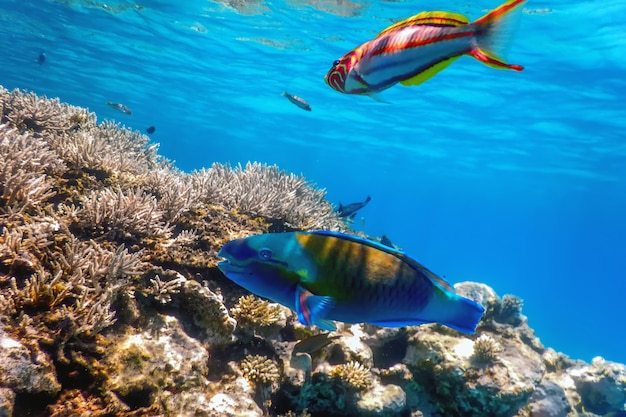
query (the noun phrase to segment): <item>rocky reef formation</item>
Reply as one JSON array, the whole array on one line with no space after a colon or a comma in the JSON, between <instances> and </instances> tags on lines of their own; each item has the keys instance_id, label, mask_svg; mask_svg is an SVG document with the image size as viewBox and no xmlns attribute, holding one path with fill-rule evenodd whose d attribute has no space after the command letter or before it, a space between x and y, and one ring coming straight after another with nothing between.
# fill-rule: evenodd
<instances>
[{"instance_id":1,"label":"rocky reef formation","mask_svg":"<svg viewBox=\"0 0 626 417\"><path fill-rule=\"evenodd\" d=\"M271 231L324 229L347 230L320 189L297 176L257 163L234 167L219 164L187 175L159 156L147 137L110 122L98 123L90 112L31 94L0 89L0 416L47 415L56 417L82 415L107 416L504 416L530 417L617 416L626 411L626 366L596 358L591 364L573 360L540 344L522 313L522 300L509 294L500 298L486 284L458 283L456 291L482 304L487 310L475 335L462 335L437 324L391 329L366 325L342 325L330 336L299 324L292 311L249 294L223 277L216 267L216 254L223 243L233 238Z\"/></svg>"}]
</instances>

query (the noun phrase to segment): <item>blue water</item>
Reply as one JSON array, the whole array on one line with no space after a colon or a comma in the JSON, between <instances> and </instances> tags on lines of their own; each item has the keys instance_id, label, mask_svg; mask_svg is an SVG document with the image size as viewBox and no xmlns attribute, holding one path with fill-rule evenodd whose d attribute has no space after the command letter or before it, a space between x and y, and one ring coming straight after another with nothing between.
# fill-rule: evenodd
<instances>
[{"instance_id":1,"label":"blue water","mask_svg":"<svg viewBox=\"0 0 626 417\"><path fill-rule=\"evenodd\" d=\"M210 2L205 0L113 1L50 1L0 0L0 82L4 87L25 89L90 109L101 119L115 119L136 130L156 126L152 139L161 144L161 154L188 172L217 162L262 161L305 176L327 190L330 201L350 203L372 195L372 201L358 216L354 227L373 235L387 234L396 244L453 283L470 279L487 283L501 295L512 293L524 298L524 312L543 343L576 358L588 360L597 355L626 364L626 25L626 1L529 1L507 61L527 67L523 72L497 71L465 57L423 85L411 88L397 86L380 94L389 104L334 92L322 80L334 60L397 20L421 11L443 9L464 13L474 20L498 4L498 0L462 1L382 1L322 0L254 2L241 0ZM279 95L284 90L305 97L314 111L304 112ZM107 106L105 101L122 102L134 111L130 117ZM48 58L42 66L35 61L43 50Z\"/></svg>"}]
</instances>

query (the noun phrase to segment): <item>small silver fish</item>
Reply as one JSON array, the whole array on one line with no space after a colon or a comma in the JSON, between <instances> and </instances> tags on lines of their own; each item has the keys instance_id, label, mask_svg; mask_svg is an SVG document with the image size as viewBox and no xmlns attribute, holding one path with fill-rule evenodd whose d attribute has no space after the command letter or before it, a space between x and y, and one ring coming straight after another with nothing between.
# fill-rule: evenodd
<instances>
[{"instance_id":1,"label":"small silver fish","mask_svg":"<svg viewBox=\"0 0 626 417\"><path fill-rule=\"evenodd\" d=\"M115 109L128 115L132 115L132 112L130 108L120 103L116 103L108 101L107 100L106 104Z\"/></svg>"},{"instance_id":2,"label":"small silver fish","mask_svg":"<svg viewBox=\"0 0 626 417\"><path fill-rule=\"evenodd\" d=\"M281 94L281 95L286 98L292 103L302 109L307 111L311 111L312 110L308 102L305 101L305 100L298 96L292 95L285 91L284 90Z\"/></svg>"}]
</instances>

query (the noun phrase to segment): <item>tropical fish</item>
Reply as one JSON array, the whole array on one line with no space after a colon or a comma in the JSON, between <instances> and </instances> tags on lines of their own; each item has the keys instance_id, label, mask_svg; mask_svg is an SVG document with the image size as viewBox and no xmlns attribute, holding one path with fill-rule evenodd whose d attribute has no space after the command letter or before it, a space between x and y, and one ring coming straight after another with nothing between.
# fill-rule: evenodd
<instances>
[{"instance_id":1,"label":"tropical fish","mask_svg":"<svg viewBox=\"0 0 626 417\"><path fill-rule=\"evenodd\" d=\"M154 126L150 126L146 129L146 133L151 134L155 132L156 128Z\"/></svg>"},{"instance_id":2,"label":"tropical fish","mask_svg":"<svg viewBox=\"0 0 626 417\"><path fill-rule=\"evenodd\" d=\"M307 111L311 111L312 110L308 102L307 102L302 98L298 96L292 95L285 91L284 90L281 94L281 95L286 98L292 103L302 109Z\"/></svg>"},{"instance_id":3,"label":"tropical fish","mask_svg":"<svg viewBox=\"0 0 626 417\"><path fill-rule=\"evenodd\" d=\"M414 86L422 83L447 67L462 55L469 55L489 66L501 69L523 70L522 66L505 63L499 56L509 45L515 25L515 17L521 13L525 0L509 0L486 15L471 23L468 18L460 14L440 11L423 12L390 26L378 34L376 38L361 45L335 61L325 77L326 83L332 88L342 93L368 95L376 98L375 94L392 86L399 82L406 86Z\"/></svg>"},{"instance_id":4,"label":"tropical fish","mask_svg":"<svg viewBox=\"0 0 626 417\"><path fill-rule=\"evenodd\" d=\"M362 202L352 203L344 206L340 203L339 207L337 210L338 215L341 217L347 217L352 219L356 216L356 212L366 206L369 201L371 201L371 197L367 195L367 198Z\"/></svg>"},{"instance_id":5,"label":"tropical fish","mask_svg":"<svg viewBox=\"0 0 626 417\"><path fill-rule=\"evenodd\" d=\"M37 62L39 65L43 65L46 61L47 58L45 53L43 50L39 55L37 61Z\"/></svg>"},{"instance_id":6,"label":"tropical fish","mask_svg":"<svg viewBox=\"0 0 626 417\"><path fill-rule=\"evenodd\" d=\"M120 103L116 103L108 101L107 100L106 104L115 109L128 115L132 115L132 111L126 106Z\"/></svg>"},{"instance_id":7,"label":"tropical fish","mask_svg":"<svg viewBox=\"0 0 626 417\"><path fill-rule=\"evenodd\" d=\"M394 248L394 246L392 242L388 236L384 235L383 234L380 240L380 243L385 246L392 248Z\"/></svg>"},{"instance_id":8,"label":"tropical fish","mask_svg":"<svg viewBox=\"0 0 626 417\"><path fill-rule=\"evenodd\" d=\"M318 351L332 342L332 341L341 337L340 335L332 335L332 337L330 333L323 333L314 335L306 339L297 342L293 349L292 354L302 353L306 353L311 355Z\"/></svg>"},{"instance_id":9,"label":"tropical fish","mask_svg":"<svg viewBox=\"0 0 626 417\"><path fill-rule=\"evenodd\" d=\"M218 255L226 260L217 264L225 276L251 292L279 303L295 311L300 322L306 325L315 325L325 330L336 330L335 320L346 323L366 323L387 327L398 327L431 323L439 323L465 333L473 333L484 311L483 307L473 301L458 295L448 283L402 252L363 238L336 232L315 231L264 234L233 240L223 246Z\"/></svg>"}]
</instances>

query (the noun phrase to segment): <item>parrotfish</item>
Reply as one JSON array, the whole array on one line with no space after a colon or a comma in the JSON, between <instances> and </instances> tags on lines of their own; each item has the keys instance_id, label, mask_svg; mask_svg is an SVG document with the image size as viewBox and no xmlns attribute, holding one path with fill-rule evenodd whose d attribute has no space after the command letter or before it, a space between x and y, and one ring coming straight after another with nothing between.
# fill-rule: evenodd
<instances>
[{"instance_id":1,"label":"parrotfish","mask_svg":"<svg viewBox=\"0 0 626 417\"><path fill-rule=\"evenodd\" d=\"M131 109L123 104L107 101L106 104L115 109L128 115L132 115L132 113Z\"/></svg>"},{"instance_id":2,"label":"parrotfish","mask_svg":"<svg viewBox=\"0 0 626 417\"><path fill-rule=\"evenodd\" d=\"M336 329L335 321L347 323L368 323L385 327L398 327L431 323L438 323L465 333L473 333L484 311L483 307L472 300L459 296L449 284L422 265L402 252L363 238L337 232L313 231L262 234L230 241L223 246L217 255L225 259L217 265L226 277L253 293L279 303L295 311L299 321L305 325L315 325L329 332Z\"/></svg>"},{"instance_id":3,"label":"parrotfish","mask_svg":"<svg viewBox=\"0 0 626 417\"><path fill-rule=\"evenodd\" d=\"M525 0L509 0L486 15L471 23L468 18L460 14L440 11L423 12L399 22L383 30L374 39L364 43L335 61L325 77L326 83L332 88L342 93L368 95L376 99L375 94L392 86L399 82L406 86L414 86L422 83L447 67L462 55L469 55L489 66L501 69L523 70L522 66L505 63L499 56L508 48L515 26L516 17L521 13Z\"/></svg>"},{"instance_id":4,"label":"parrotfish","mask_svg":"<svg viewBox=\"0 0 626 417\"><path fill-rule=\"evenodd\" d=\"M367 195L367 198L362 202L352 203L344 206L340 203L339 208L338 206L337 212L340 217L346 217L352 219L356 216L356 212L366 206L369 201L371 201L371 197Z\"/></svg>"},{"instance_id":5,"label":"parrotfish","mask_svg":"<svg viewBox=\"0 0 626 417\"><path fill-rule=\"evenodd\" d=\"M298 96L292 95L285 91L284 91L280 94L289 100L289 101L298 107L302 109L308 111L312 111L311 107L307 101L302 98Z\"/></svg>"}]
</instances>

